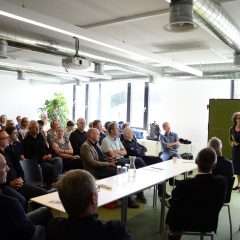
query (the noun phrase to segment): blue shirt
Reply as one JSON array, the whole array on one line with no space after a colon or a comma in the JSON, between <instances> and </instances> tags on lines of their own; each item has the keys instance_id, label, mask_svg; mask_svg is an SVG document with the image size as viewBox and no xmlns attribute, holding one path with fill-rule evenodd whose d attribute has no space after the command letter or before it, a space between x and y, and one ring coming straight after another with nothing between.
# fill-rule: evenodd
<instances>
[{"instance_id":1,"label":"blue shirt","mask_svg":"<svg viewBox=\"0 0 240 240\"><path fill-rule=\"evenodd\" d=\"M179 145L174 145L170 150L167 146L168 143L172 143L178 141L179 139L177 134L172 132L171 132L167 134L165 132L164 136L163 134L160 135L160 139L162 147L162 150L165 151L169 151L178 152Z\"/></svg>"}]
</instances>

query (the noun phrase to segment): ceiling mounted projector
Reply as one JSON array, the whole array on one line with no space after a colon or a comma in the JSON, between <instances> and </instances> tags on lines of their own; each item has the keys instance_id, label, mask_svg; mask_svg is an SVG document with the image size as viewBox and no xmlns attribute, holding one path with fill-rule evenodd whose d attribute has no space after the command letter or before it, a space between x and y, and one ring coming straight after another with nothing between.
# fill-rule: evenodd
<instances>
[{"instance_id":1,"label":"ceiling mounted projector","mask_svg":"<svg viewBox=\"0 0 240 240\"><path fill-rule=\"evenodd\" d=\"M62 66L66 68L77 69L81 69L81 70L89 68L91 65L91 61L88 60L84 57L79 56L78 52L79 50L79 39L77 38L75 38L75 50L76 52L74 56L72 57L66 57L62 59Z\"/></svg>"},{"instance_id":2,"label":"ceiling mounted projector","mask_svg":"<svg viewBox=\"0 0 240 240\"><path fill-rule=\"evenodd\" d=\"M172 0L170 4L170 11L169 24L168 24L164 26L164 30L168 31L169 32L176 32L174 33L191 31L197 28L197 24L193 22L193 1L191 0Z\"/></svg>"}]
</instances>

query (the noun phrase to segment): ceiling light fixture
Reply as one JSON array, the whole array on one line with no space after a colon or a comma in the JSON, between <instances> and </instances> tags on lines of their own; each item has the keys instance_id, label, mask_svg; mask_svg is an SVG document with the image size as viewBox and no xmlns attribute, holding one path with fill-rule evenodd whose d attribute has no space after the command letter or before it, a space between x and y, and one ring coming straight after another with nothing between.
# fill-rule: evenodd
<instances>
[{"instance_id":1,"label":"ceiling light fixture","mask_svg":"<svg viewBox=\"0 0 240 240\"><path fill-rule=\"evenodd\" d=\"M20 8L13 4L8 3L4 1L0 0L1 7L0 14L1 15L27 23L37 26L66 35L78 38L79 39L118 51L122 53L130 55L134 59L150 60L159 63L165 63L167 66L175 68L181 71L187 72L194 75L198 76L202 76L203 72L193 68L167 59L147 51L126 44L122 45L118 41L101 36L91 31L77 27L59 20L39 13L25 8ZM21 17L25 15L27 17ZM16 14L10 13L15 12Z\"/></svg>"},{"instance_id":2,"label":"ceiling light fixture","mask_svg":"<svg viewBox=\"0 0 240 240\"><path fill-rule=\"evenodd\" d=\"M168 31L169 32L176 32L174 33L191 31L197 28L197 24L193 22L193 0L172 0L170 3L170 9L169 24L168 24L164 26L164 30Z\"/></svg>"}]
</instances>

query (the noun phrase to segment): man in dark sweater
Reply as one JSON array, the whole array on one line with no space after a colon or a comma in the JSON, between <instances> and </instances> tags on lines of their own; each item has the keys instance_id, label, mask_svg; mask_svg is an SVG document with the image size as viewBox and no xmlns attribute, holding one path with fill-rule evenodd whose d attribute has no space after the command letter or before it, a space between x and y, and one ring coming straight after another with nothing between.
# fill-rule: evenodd
<instances>
[{"instance_id":1,"label":"man in dark sweater","mask_svg":"<svg viewBox=\"0 0 240 240\"><path fill-rule=\"evenodd\" d=\"M42 168L44 181L46 182L48 188L50 187L52 182L58 180L60 174L62 174L62 159L58 157L53 158L51 154L50 154L45 142L44 138L39 132L39 126L37 122L33 120L29 122L29 134L23 139L24 154L27 159L37 159Z\"/></svg>"},{"instance_id":2,"label":"man in dark sweater","mask_svg":"<svg viewBox=\"0 0 240 240\"><path fill-rule=\"evenodd\" d=\"M208 143L208 146L213 148L215 151L217 155L217 161L216 165L212 171L213 174L216 175L220 175L225 176L228 181L231 180L234 175L234 173L232 161L229 160L222 155L222 144L221 140L215 137L214 137L210 139Z\"/></svg>"},{"instance_id":3,"label":"man in dark sweater","mask_svg":"<svg viewBox=\"0 0 240 240\"><path fill-rule=\"evenodd\" d=\"M208 147L201 150L196 159L196 163L198 166L198 174L193 178L189 178L178 183L176 187L172 192L172 198L169 200L170 206L166 219L166 223L169 225L169 229L174 232L188 231L207 232L215 231L216 232L218 224L218 216L225 200L227 185L226 177L220 176L216 176L212 174L212 170L216 164L217 160L217 156L215 152L212 148ZM173 234L168 238L176 240L181 238L181 234Z\"/></svg>"},{"instance_id":4,"label":"man in dark sweater","mask_svg":"<svg viewBox=\"0 0 240 240\"><path fill-rule=\"evenodd\" d=\"M80 155L80 148L83 143L87 140L87 132L85 131L84 130L86 126L86 122L84 118L79 118L77 121L77 129L71 133L69 139L71 143L73 150L73 155Z\"/></svg>"},{"instance_id":5,"label":"man in dark sweater","mask_svg":"<svg viewBox=\"0 0 240 240\"><path fill-rule=\"evenodd\" d=\"M97 239L112 240L131 240L132 237L124 224L118 220L112 220L105 222L98 220L97 210L98 202L98 194L94 177L88 172L84 170L70 170L56 183L60 199L68 215L68 218L62 218L62 217L53 219L50 223L47 230L47 240L57 240L76 239L76 236L79 236L79 239L84 239L93 240Z\"/></svg>"}]
</instances>

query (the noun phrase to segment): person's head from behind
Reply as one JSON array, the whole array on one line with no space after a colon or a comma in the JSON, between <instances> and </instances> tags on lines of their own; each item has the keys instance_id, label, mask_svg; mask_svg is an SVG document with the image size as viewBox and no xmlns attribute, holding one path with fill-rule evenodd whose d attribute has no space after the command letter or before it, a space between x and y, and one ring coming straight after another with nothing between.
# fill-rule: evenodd
<instances>
[{"instance_id":1,"label":"person's head from behind","mask_svg":"<svg viewBox=\"0 0 240 240\"><path fill-rule=\"evenodd\" d=\"M208 143L208 147L210 147L214 149L217 155L218 156L222 156L222 144L221 140L216 137L212 137L209 141Z\"/></svg>"},{"instance_id":2,"label":"person's head from behind","mask_svg":"<svg viewBox=\"0 0 240 240\"><path fill-rule=\"evenodd\" d=\"M108 133L109 135L114 137L118 136L119 132L119 130L118 126L116 122L111 122L108 126Z\"/></svg>"},{"instance_id":3,"label":"person's head from behind","mask_svg":"<svg viewBox=\"0 0 240 240\"><path fill-rule=\"evenodd\" d=\"M68 132L72 132L75 124L74 123L73 121L69 120L67 123L67 130Z\"/></svg>"},{"instance_id":4,"label":"person's head from behind","mask_svg":"<svg viewBox=\"0 0 240 240\"><path fill-rule=\"evenodd\" d=\"M100 135L100 131L96 128L90 128L87 133L87 137L89 141L93 143L97 143L99 141Z\"/></svg>"},{"instance_id":5,"label":"person's head from behind","mask_svg":"<svg viewBox=\"0 0 240 240\"><path fill-rule=\"evenodd\" d=\"M162 124L163 130L166 132L164 133L169 133L171 131L171 127L169 122L165 122Z\"/></svg>"},{"instance_id":6,"label":"person's head from behind","mask_svg":"<svg viewBox=\"0 0 240 240\"><path fill-rule=\"evenodd\" d=\"M124 130L123 134L124 138L124 140L131 141L132 141L134 137L132 129L129 127L125 127Z\"/></svg>"},{"instance_id":7,"label":"person's head from behind","mask_svg":"<svg viewBox=\"0 0 240 240\"><path fill-rule=\"evenodd\" d=\"M234 126L239 125L240 125L240 112L235 112L232 117L232 119Z\"/></svg>"},{"instance_id":8,"label":"person's head from behind","mask_svg":"<svg viewBox=\"0 0 240 240\"><path fill-rule=\"evenodd\" d=\"M66 211L69 216L78 217L84 217L96 213L98 202L98 195L95 180L93 176L88 172L84 170L72 170L64 174L56 184L60 199Z\"/></svg>"},{"instance_id":9,"label":"person's head from behind","mask_svg":"<svg viewBox=\"0 0 240 240\"><path fill-rule=\"evenodd\" d=\"M199 152L195 161L198 166L198 171L201 173L211 173L213 168L215 167L217 161L217 157L216 153L213 148L209 147L205 147L207 148L204 148Z\"/></svg>"},{"instance_id":10,"label":"person's head from behind","mask_svg":"<svg viewBox=\"0 0 240 240\"><path fill-rule=\"evenodd\" d=\"M93 123L93 128L96 128L100 131L102 131L102 124L100 120L94 120Z\"/></svg>"},{"instance_id":11,"label":"person's head from behind","mask_svg":"<svg viewBox=\"0 0 240 240\"><path fill-rule=\"evenodd\" d=\"M29 132L31 136L36 136L39 132L39 124L36 122L38 121L32 120L29 122Z\"/></svg>"},{"instance_id":12,"label":"person's head from behind","mask_svg":"<svg viewBox=\"0 0 240 240\"><path fill-rule=\"evenodd\" d=\"M9 169L9 168L6 162L5 158L1 153L0 156L0 185L4 184L6 181L7 176L7 172Z\"/></svg>"},{"instance_id":13,"label":"person's head from behind","mask_svg":"<svg viewBox=\"0 0 240 240\"><path fill-rule=\"evenodd\" d=\"M105 121L104 127L106 131L108 130L108 126L111 122L112 121L107 121L106 123Z\"/></svg>"},{"instance_id":14,"label":"person's head from behind","mask_svg":"<svg viewBox=\"0 0 240 240\"><path fill-rule=\"evenodd\" d=\"M86 122L84 118L78 118L77 123L78 130L81 132L83 132L86 126Z\"/></svg>"}]
</instances>

